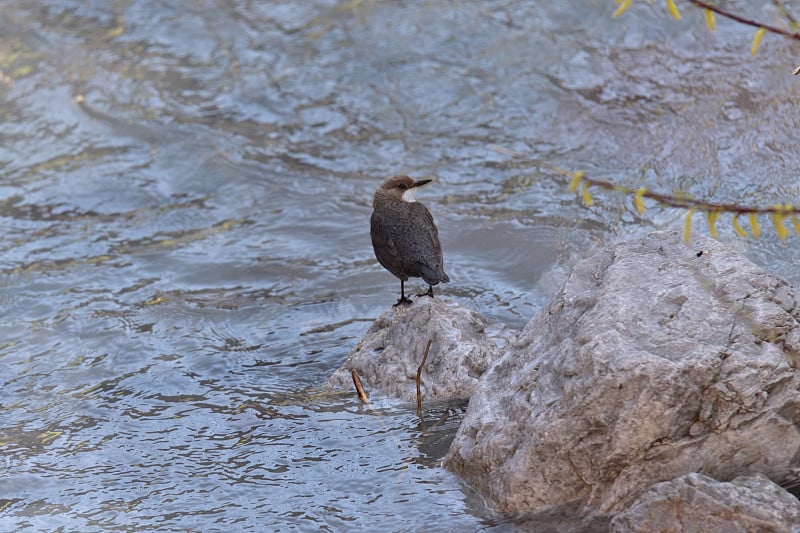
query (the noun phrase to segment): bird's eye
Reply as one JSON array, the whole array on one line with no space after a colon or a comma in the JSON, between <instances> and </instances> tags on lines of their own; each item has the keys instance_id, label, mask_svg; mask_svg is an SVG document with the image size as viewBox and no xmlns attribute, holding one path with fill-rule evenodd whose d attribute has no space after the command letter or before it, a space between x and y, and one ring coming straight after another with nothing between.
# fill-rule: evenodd
<instances>
[{"instance_id":1,"label":"bird's eye","mask_svg":"<svg viewBox=\"0 0 800 533\"><path fill-rule=\"evenodd\" d=\"M406 190L407 188L407 186L406 185L401 183L397 186L402 190Z\"/></svg>"}]
</instances>

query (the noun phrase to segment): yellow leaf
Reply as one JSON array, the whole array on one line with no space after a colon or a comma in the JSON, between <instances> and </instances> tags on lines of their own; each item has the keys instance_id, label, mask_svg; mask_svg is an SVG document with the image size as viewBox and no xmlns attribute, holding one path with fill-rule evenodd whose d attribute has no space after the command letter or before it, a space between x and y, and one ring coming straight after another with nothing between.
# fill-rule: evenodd
<instances>
[{"instance_id":1,"label":"yellow leaf","mask_svg":"<svg viewBox=\"0 0 800 533\"><path fill-rule=\"evenodd\" d=\"M614 18L618 17L624 13L630 6L632 2L632 0L621 0L618 7L612 15Z\"/></svg>"},{"instance_id":2,"label":"yellow leaf","mask_svg":"<svg viewBox=\"0 0 800 533\"><path fill-rule=\"evenodd\" d=\"M754 238L760 238L760 230L758 221L756 216L753 212L748 215L751 232Z\"/></svg>"},{"instance_id":3,"label":"yellow leaf","mask_svg":"<svg viewBox=\"0 0 800 533\"><path fill-rule=\"evenodd\" d=\"M741 225L738 220L738 215L735 215L732 220L732 224L735 231L740 237L747 237L747 233L746 231Z\"/></svg>"},{"instance_id":4,"label":"yellow leaf","mask_svg":"<svg viewBox=\"0 0 800 533\"><path fill-rule=\"evenodd\" d=\"M785 240L789 233L788 229L783 225L783 221L786 215L782 211L785 207L778 205L775 210L771 213L771 217L777 234L780 240ZM788 206L789 210L792 206Z\"/></svg>"},{"instance_id":5,"label":"yellow leaf","mask_svg":"<svg viewBox=\"0 0 800 533\"><path fill-rule=\"evenodd\" d=\"M710 31L713 32L715 31L715 17L713 12L709 9L704 9L705 20L706 24Z\"/></svg>"},{"instance_id":6,"label":"yellow leaf","mask_svg":"<svg viewBox=\"0 0 800 533\"><path fill-rule=\"evenodd\" d=\"M680 20L681 19L681 15L674 1L675 0L666 0L667 7L669 12L676 20Z\"/></svg>"},{"instance_id":7,"label":"yellow leaf","mask_svg":"<svg viewBox=\"0 0 800 533\"><path fill-rule=\"evenodd\" d=\"M584 171L577 171L573 173L571 181L569 185L569 192L575 192L578 186L582 180L584 176Z\"/></svg>"},{"instance_id":8,"label":"yellow leaf","mask_svg":"<svg viewBox=\"0 0 800 533\"><path fill-rule=\"evenodd\" d=\"M754 36L751 47L751 55L756 55L758 49L761 41L766 31L764 27L759 28Z\"/></svg>"},{"instance_id":9,"label":"yellow leaf","mask_svg":"<svg viewBox=\"0 0 800 533\"><path fill-rule=\"evenodd\" d=\"M647 188L641 187L637 191L634 197L634 205L637 211L641 215L645 214L646 209L643 200L643 195L647 192Z\"/></svg>"},{"instance_id":10,"label":"yellow leaf","mask_svg":"<svg viewBox=\"0 0 800 533\"><path fill-rule=\"evenodd\" d=\"M778 235L781 240L785 240L789 233L788 229L784 226L782 222L784 218L784 215L777 213L773 213L772 218L776 231Z\"/></svg>"},{"instance_id":11,"label":"yellow leaf","mask_svg":"<svg viewBox=\"0 0 800 533\"><path fill-rule=\"evenodd\" d=\"M688 242L690 237L691 231L691 221L695 210L690 208L685 215L684 226L684 241Z\"/></svg>"},{"instance_id":12,"label":"yellow leaf","mask_svg":"<svg viewBox=\"0 0 800 533\"><path fill-rule=\"evenodd\" d=\"M796 215L792 215L791 218L792 223L795 231L799 236L800 234L800 221L798 221L798 219Z\"/></svg>"},{"instance_id":13,"label":"yellow leaf","mask_svg":"<svg viewBox=\"0 0 800 533\"><path fill-rule=\"evenodd\" d=\"M583 181L582 190L582 197L585 204L589 207L593 206L593 200L589 192L588 187L588 183L584 182Z\"/></svg>"},{"instance_id":14,"label":"yellow leaf","mask_svg":"<svg viewBox=\"0 0 800 533\"><path fill-rule=\"evenodd\" d=\"M717 220L719 216L719 211L711 211L707 213L707 221L709 232L712 238L717 239L718 237L718 233L715 226Z\"/></svg>"}]
</instances>

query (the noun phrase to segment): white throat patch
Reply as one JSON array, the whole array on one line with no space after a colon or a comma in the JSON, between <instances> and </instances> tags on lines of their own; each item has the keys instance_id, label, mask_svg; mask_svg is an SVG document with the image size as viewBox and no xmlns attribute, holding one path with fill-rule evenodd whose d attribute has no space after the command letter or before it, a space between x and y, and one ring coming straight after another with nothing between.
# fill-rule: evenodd
<instances>
[{"instance_id":1,"label":"white throat patch","mask_svg":"<svg viewBox=\"0 0 800 533\"><path fill-rule=\"evenodd\" d=\"M406 190L405 190L402 195L402 200L405 202L415 202L415 196L416 188L410 188Z\"/></svg>"}]
</instances>

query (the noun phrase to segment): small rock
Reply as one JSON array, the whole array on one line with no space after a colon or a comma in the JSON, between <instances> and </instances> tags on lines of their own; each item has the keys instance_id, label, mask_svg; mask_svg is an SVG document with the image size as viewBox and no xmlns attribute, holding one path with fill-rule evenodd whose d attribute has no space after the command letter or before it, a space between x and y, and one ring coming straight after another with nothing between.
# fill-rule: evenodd
<instances>
[{"instance_id":1,"label":"small rock","mask_svg":"<svg viewBox=\"0 0 800 533\"><path fill-rule=\"evenodd\" d=\"M800 501L762 475L740 476L729 482L720 482L702 474L692 473L670 481L656 484L641 495L630 508L614 517L611 522L611 531L617 533L684 532L707 533L745 533L757 531L770 532L800 532Z\"/></svg>"},{"instance_id":2,"label":"small rock","mask_svg":"<svg viewBox=\"0 0 800 533\"><path fill-rule=\"evenodd\" d=\"M410 305L393 307L380 316L350 353L347 360L329 379L327 384L334 387L353 389L351 369L357 370L368 393L372 389L410 401L416 401L416 378L418 368L422 362L428 339L432 342L421 377L421 396L423 401L438 401L469 398L479 378L499 355L499 349L486 333L484 320L475 312L460 306L446 303L439 298L420 297Z\"/></svg>"},{"instance_id":3,"label":"small rock","mask_svg":"<svg viewBox=\"0 0 800 533\"><path fill-rule=\"evenodd\" d=\"M797 370L800 310L792 286L716 241L698 235L687 245L676 232L657 232L604 251L577 264L559 295L526 326L513 345L483 376L471 398L468 409L445 460L447 467L467 480L498 510L515 512L538 510L575 501L601 513L618 512L654 483L698 471L723 480L750 473L762 473L779 483L800 460L800 374Z\"/></svg>"}]
</instances>

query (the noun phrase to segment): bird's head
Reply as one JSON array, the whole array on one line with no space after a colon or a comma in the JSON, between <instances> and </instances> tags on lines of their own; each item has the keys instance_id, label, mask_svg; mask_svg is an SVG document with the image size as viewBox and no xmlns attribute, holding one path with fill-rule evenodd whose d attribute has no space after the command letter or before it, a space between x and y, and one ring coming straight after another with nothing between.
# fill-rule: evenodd
<instances>
[{"instance_id":1,"label":"bird's head","mask_svg":"<svg viewBox=\"0 0 800 533\"><path fill-rule=\"evenodd\" d=\"M414 180L408 176L394 176L385 180L377 189L375 195L375 200L395 201L414 202L414 197L416 188L431 182L431 179Z\"/></svg>"}]
</instances>

